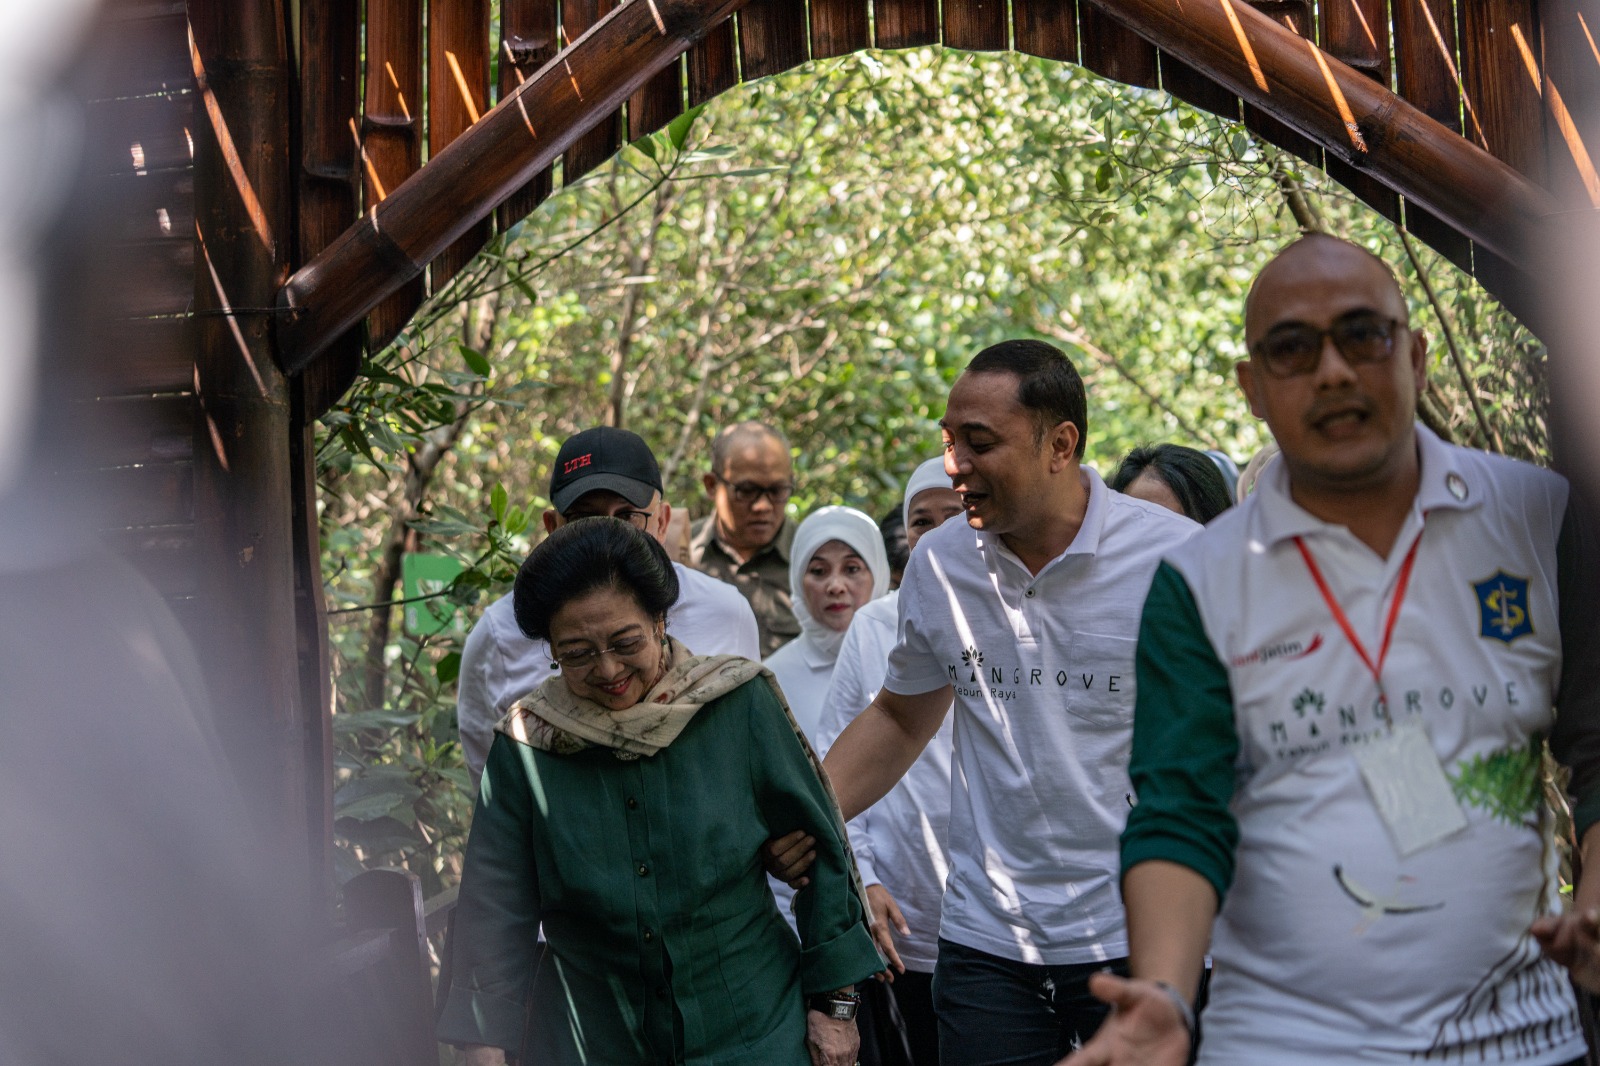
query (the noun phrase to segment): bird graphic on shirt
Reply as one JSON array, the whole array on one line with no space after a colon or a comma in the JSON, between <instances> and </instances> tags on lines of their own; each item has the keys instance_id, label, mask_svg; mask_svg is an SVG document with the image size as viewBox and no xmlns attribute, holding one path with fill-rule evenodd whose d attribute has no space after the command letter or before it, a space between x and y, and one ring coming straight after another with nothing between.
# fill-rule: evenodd
<instances>
[{"instance_id":1,"label":"bird graphic on shirt","mask_svg":"<svg viewBox=\"0 0 1600 1066\"><path fill-rule=\"evenodd\" d=\"M1399 887L1415 883L1415 878L1403 875L1396 878L1397 886L1395 893L1384 897L1364 886L1347 875L1341 864L1334 864L1333 875L1344 893L1361 907L1361 918L1355 929L1356 935L1361 935L1382 916L1418 913L1442 909L1445 903L1419 904L1404 903L1398 897Z\"/></svg>"}]
</instances>

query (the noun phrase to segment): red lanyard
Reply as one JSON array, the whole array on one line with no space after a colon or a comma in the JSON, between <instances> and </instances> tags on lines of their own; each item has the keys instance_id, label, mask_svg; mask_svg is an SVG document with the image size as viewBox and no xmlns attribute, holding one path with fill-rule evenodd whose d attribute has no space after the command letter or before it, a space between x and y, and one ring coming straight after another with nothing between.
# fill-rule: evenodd
<instances>
[{"instance_id":1,"label":"red lanyard","mask_svg":"<svg viewBox=\"0 0 1600 1066\"><path fill-rule=\"evenodd\" d=\"M1387 617L1377 660L1373 660L1360 640L1342 608L1328 586L1303 538L1297 535L1293 539L1332 616L1377 683L1381 699L1386 703L1381 674L1388 653L1399 614L1404 600L1422 536L1419 532L1402 563L1393 599Z\"/></svg>"}]
</instances>

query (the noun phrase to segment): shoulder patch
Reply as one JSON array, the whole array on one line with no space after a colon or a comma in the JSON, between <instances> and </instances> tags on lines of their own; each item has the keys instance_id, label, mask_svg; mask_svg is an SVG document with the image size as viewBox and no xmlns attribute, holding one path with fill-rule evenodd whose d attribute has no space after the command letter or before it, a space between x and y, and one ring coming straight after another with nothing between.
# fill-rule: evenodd
<instances>
[{"instance_id":1,"label":"shoulder patch","mask_svg":"<svg viewBox=\"0 0 1600 1066\"><path fill-rule=\"evenodd\" d=\"M1480 638L1499 640L1509 645L1517 638L1534 634L1529 601L1529 579L1508 574L1500 569L1495 574L1472 585L1480 607Z\"/></svg>"}]
</instances>

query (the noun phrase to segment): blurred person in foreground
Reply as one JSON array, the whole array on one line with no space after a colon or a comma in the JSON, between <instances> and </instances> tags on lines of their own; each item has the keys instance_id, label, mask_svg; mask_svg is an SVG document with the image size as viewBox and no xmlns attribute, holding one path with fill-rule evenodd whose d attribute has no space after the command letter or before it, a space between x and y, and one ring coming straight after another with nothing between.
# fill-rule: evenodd
<instances>
[{"instance_id":1,"label":"blurred person in foreground","mask_svg":"<svg viewBox=\"0 0 1600 1066\"><path fill-rule=\"evenodd\" d=\"M948 717L906 774L884 798L847 824L873 916L872 932L891 970L888 976L902 1017L914 1066L938 1066L937 1020L933 1010L932 988L941 900L949 867L948 842L953 727ZM859 609L843 639L822 711L817 748L824 755L841 732L879 693L896 639L899 592L893 591ZM961 498L951 487L942 456L919 464L907 483L902 511L908 556L922 536L962 512Z\"/></svg>"},{"instance_id":2,"label":"blurred person in foreground","mask_svg":"<svg viewBox=\"0 0 1600 1066\"><path fill-rule=\"evenodd\" d=\"M800 625L793 610L789 579L790 546L796 529L784 510L795 488L793 465L788 442L778 430L761 422L747 421L723 428L712 441L710 470L702 479L715 511L692 527L689 549L689 565L736 587L749 601L759 624L761 658L766 658L800 634Z\"/></svg>"},{"instance_id":3,"label":"blurred person in foreground","mask_svg":"<svg viewBox=\"0 0 1600 1066\"><path fill-rule=\"evenodd\" d=\"M652 450L638 434L614 427L597 427L578 432L562 444L551 471L549 498L552 505L542 516L547 533L579 518L605 516L628 522L665 544L675 511L664 498L662 478ZM458 684L457 718L465 760L476 790L496 725L515 701L549 678L554 667L539 643L528 638L516 625L513 593L507 593L488 607L464 643ZM748 604L733 586L674 562L680 593L666 623L671 634L696 654L732 654L754 659L759 655L757 622Z\"/></svg>"},{"instance_id":4,"label":"blurred person in foreground","mask_svg":"<svg viewBox=\"0 0 1600 1066\"><path fill-rule=\"evenodd\" d=\"M1316 1066L1339 1061L1582 1064L1587 1051L1567 975L1542 955L1533 931L1560 908L1553 820L1539 787L1542 740L1572 771L1573 818L1584 848L1593 848L1600 814L1600 752L1593 544L1562 477L1526 464L1445 444L1414 420L1428 350L1388 266L1361 247L1319 234L1292 243L1259 274L1245 304L1247 359L1237 367L1241 388L1282 449L1246 501L1164 558L1145 605L1138 652L1138 695L1131 774L1138 795L1121 842L1132 977L1098 976L1092 990L1116 1009L1110 1021L1069 1066L1182 1066L1194 1041L1193 999L1208 941L1215 962L1198 1062L1231 1066ZM1600 879L1587 875L1576 888L1580 912L1600 900Z\"/></svg>"},{"instance_id":5,"label":"blurred person in foreground","mask_svg":"<svg viewBox=\"0 0 1600 1066\"><path fill-rule=\"evenodd\" d=\"M91 402L117 335L104 301L85 281L123 202L86 166L84 84L81 52L100 5L80 0L38 5L0 0L0 248L0 551L0 676L5 682L5 742L0 747L0 851L6 864L0 895L0 1062L19 1065L124 1063L139 1066L253 1066L352 1060L311 1013L310 999L326 995L310 947L324 916L309 905L306 855L268 847L260 828L295 812L265 811L241 783L250 777L226 758L191 640L160 593L95 532L122 522L107 500L83 489L82 471L95 461L106 401Z\"/></svg>"},{"instance_id":6,"label":"blurred person in foreground","mask_svg":"<svg viewBox=\"0 0 1600 1066\"><path fill-rule=\"evenodd\" d=\"M628 523L596 518L564 524L534 549L519 573L514 593L517 622L530 638L544 642L562 671L516 704L497 727L467 847L454 934L451 986L444 992L437 1033L442 1041L468 1047L471 1064L501 1063L509 1056L539 1064L716 1062L734 1066L853 1066L857 1047L854 984L881 968L836 804L769 671L736 656L696 657L666 633L666 620L679 592L677 576L661 544ZM778 913L755 856L769 835L803 829L816 842L817 862L797 905L799 943ZM541 922L549 951L534 967Z\"/></svg>"},{"instance_id":7,"label":"blurred person in foreground","mask_svg":"<svg viewBox=\"0 0 1600 1066\"><path fill-rule=\"evenodd\" d=\"M1207 453L1179 445L1165 443L1137 447L1125 457L1108 482L1110 488L1167 508L1205 525L1232 504L1227 482L1217 462Z\"/></svg>"}]
</instances>

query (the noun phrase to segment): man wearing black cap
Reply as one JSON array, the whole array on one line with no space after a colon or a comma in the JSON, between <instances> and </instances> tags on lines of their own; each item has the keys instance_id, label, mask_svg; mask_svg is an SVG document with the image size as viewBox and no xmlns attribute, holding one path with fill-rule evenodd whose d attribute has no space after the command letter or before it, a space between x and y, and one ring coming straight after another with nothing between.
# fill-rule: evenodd
<instances>
[{"instance_id":1,"label":"man wearing black cap","mask_svg":"<svg viewBox=\"0 0 1600 1066\"><path fill-rule=\"evenodd\" d=\"M627 430L599 426L576 434L562 445L552 471L549 493L552 508L542 514L546 532L578 518L608 516L627 521L663 541L672 510L663 498L663 485L657 461L644 439ZM458 689L458 720L465 757L476 787L497 723L515 700L530 692L552 674L549 650L523 635L515 621L510 593L491 604L469 635L463 649ZM680 585L680 598L667 617L668 632L696 654L735 654L759 661L761 653L756 619L746 599L731 585L674 562Z\"/></svg>"}]
</instances>

